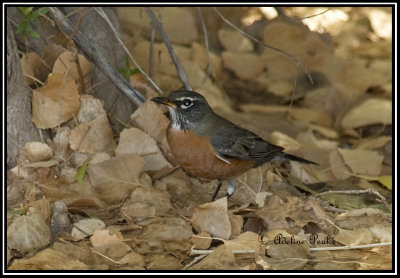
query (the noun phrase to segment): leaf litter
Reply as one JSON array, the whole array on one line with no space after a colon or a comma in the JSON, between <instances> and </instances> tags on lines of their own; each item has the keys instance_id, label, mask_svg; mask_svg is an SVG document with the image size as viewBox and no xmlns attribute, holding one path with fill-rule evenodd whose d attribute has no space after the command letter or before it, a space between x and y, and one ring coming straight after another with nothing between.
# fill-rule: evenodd
<instances>
[{"instance_id":1,"label":"leaf litter","mask_svg":"<svg viewBox=\"0 0 400 278\"><path fill-rule=\"evenodd\" d=\"M269 44L292 53L305 64L317 81L313 88L299 76L294 107L290 108L284 100L291 98L296 69L290 60L268 50L258 50L252 42L225 28L220 28L215 39L220 40L220 54L211 53L212 79L202 82L206 76L207 56L204 47L199 43L187 40L195 25L188 24L181 32L174 32L175 14L182 13L193 20L188 8L164 8L163 24L168 26L172 42L194 89L204 95L216 112L294 154L319 163L320 167L295 163L271 163L248 171L237 178L237 190L231 198L225 198L226 183L214 203L209 201L217 183L188 176L177 164L170 151L165 134L169 122L162 109L148 99L157 95L140 77L131 78L131 83L146 95L147 101L133 112L129 126L117 134L113 131L101 100L81 92L80 76L71 59L75 54L49 45L42 58L37 54L24 55L22 59L24 72L47 84L37 89L38 83L27 76L28 84L34 88L32 120L38 128L53 129L54 138L45 143L29 142L19 151L19 166L9 171L7 183L7 255L8 269L139 270L151 269L166 270L232 270L391 269L392 255L390 245L367 247L374 244L392 242L391 164L386 163L392 155L387 150L392 137L383 131L367 137L359 130L373 126L391 127L392 121L390 43L392 38L385 32L387 9L364 8L362 13L339 8L333 9L348 17L331 24L341 26L342 32L335 32L330 25L319 25L319 33L303 27L306 22L295 24L277 19L254 30ZM160 56L154 69L154 79L165 92L178 89L180 82L163 44L156 43ZM139 8L121 9L120 22L126 33L143 27L143 22L128 14L137 13ZM148 66L149 40L141 35L130 50L139 63ZM261 84L257 101L241 96L240 89L251 84ZM78 54L86 88L90 87L91 64ZM284 8L289 15L305 12L298 8ZM246 10L247 16L261 12L257 7ZM271 105L267 96L276 95L280 101ZM42 59L53 69L50 75L43 68ZM362 244L368 248L346 250ZM228 96L236 91L234 103ZM362 24L366 20L372 24L367 27ZM328 247L344 247L336 251ZM229 41L240 42L233 47Z\"/></svg>"}]
</instances>

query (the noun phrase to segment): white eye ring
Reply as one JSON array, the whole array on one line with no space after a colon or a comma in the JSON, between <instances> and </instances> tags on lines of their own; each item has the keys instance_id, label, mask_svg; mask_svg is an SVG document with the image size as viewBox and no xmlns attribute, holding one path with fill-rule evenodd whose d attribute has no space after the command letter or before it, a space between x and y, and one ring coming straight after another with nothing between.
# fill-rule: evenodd
<instances>
[{"instance_id":1,"label":"white eye ring","mask_svg":"<svg viewBox=\"0 0 400 278\"><path fill-rule=\"evenodd\" d=\"M183 109L185 109L193 105L193 99L189 98L184 98L182 102L181 107Z\"/></svg>"}]
</instances>

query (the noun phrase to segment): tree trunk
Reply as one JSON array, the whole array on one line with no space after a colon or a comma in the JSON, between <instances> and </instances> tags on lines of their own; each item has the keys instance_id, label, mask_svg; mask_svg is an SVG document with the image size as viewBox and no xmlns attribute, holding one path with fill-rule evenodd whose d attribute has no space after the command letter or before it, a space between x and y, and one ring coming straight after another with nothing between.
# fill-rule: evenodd
<instances>
[{"instance_id":1,"label":"tree trunk","mask_svg":"<svg viewBox=\"0 0 400 278\"><path fill-rule=\"evenodd\" d=\"M8 167L12 167L16 165L17 161L18 150L27 142L32 141L39 141L40 138L38 130L34 125L31 119L31 90L26 83L23 75L13 30L8 22L7 24L7 105L6 119L7 127L7 142L6 146L7 150L7 163Z\"/></svg>"}]
</instances>

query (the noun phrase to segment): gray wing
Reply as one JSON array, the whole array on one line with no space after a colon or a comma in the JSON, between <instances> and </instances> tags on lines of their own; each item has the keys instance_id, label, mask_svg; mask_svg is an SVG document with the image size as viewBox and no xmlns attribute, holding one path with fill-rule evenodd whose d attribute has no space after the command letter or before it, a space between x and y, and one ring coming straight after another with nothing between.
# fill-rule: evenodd
<instances>
[{"instance_id":1,"label":"gray wing","mask_svg":"<svg viewBox=\"0 0 400 278\"><path fill-rule=\"evenodd\" d=\"M227 124L221 125L217 132L211 137L211 143L217 154L222 158L231 159L231 158L243 160L256 159L256 166L271 160L283 151L283 147L276 146L265 141L255 134L247 130L234 125L230 122Z\"/></svg>"}]
</instances>

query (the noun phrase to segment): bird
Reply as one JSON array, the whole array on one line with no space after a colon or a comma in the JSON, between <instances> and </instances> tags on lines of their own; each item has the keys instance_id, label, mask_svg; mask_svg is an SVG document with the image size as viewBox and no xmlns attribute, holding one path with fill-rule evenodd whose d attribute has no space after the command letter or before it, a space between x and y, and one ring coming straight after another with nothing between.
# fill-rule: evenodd
<instances>
[{"instance_id":1,"label":"bird","mask_svg":"<svg viewBox=\"0 0 400 278\"><path fill-rule=\"evenodd\" d=\"M219 181L211 200L214 201L224 180L228 181L227 197L232 196L236 187L235 178L250 169L255 168L265 163L277 160L289 160L318 165L317 163L284 152L284 148L269 143L254 133L235 124L215 113L202 95L196 92L187 90L172 91L167 97L157 97L150 99L154 102L167 106L171 122L166 131L167 140L172 153L179 164L186 172L196 177L208 179L215 179Z\"/></svg>"}]
</instances>

